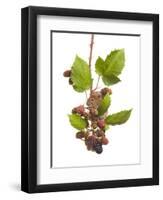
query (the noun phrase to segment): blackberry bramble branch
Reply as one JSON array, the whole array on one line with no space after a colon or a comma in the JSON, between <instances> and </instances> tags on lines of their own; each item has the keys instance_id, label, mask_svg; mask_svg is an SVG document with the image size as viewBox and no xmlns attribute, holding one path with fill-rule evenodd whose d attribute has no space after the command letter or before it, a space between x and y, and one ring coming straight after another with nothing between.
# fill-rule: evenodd
<instances>
[{"instance_id":1,"label":"blackberry bramble branch","mask_svg":"<svg viewBox=\"0 0 163 200\"><path fill-rule=\"evenodd\" d=\"M76 138L81 140L85 145L88 151L93 151L100 155L103 151L103 145L110 144L106 134L110 127L116 125L120 125L126 122L130 117L132 109L127 110L123 110L119 112L112 114L108 113L109 108L111 104L111 99L112 91L111 86L120 82L119 76L124 68L125 62L125 54L124 49L117 49L110 52L104 59L99 56L96 61L95 66L95 70L98 77L96 86L93 90L93 81L92 76L91 65L93 50L94 38L94 34L91 34L90 50L89 59L88 63L83 59L77 55L76 56L71 68L67 70L63 73L63 76L69 79L69 83L76 92L80 93L85 92L87 100L86 103L77 106L72 109L69 119L71 126L78 130L76 133ZM97 87L101 78L105 86L101 89ZM90 94L87 96L88 89Z\"/></svg>"}]
</instances>

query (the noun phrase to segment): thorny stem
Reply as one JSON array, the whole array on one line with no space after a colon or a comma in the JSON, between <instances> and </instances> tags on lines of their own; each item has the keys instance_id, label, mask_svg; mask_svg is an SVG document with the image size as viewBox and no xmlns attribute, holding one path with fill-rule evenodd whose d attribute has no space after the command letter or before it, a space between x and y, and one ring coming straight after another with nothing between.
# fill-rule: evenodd
<instances>
[{"instance_id":1,"label":"thorny stem","mask_svg":"<svg viewBox=\"0 0 163 200\"><path fill-rule=\"evenodd\" d=\"M91 66L92 56L93 50L94 38L94 34L91 34L91 38L90 49L89 62L89 66L91 72ZM92 91L92 85L91 83L90 92L91 94Z\"/></svg>"}]
</instances>

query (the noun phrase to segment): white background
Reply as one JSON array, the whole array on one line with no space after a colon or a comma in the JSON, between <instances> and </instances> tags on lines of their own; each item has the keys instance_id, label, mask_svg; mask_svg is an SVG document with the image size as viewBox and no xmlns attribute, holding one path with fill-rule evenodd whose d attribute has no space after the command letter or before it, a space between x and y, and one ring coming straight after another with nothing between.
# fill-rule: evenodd
<instances>
[{"instance_id":1,"label":"white background","mask_svg":"<svg viewBox=\"0 0 163 200\"><path fill-rule=\"evenodd\" d=\"M110 142L104 149L103 153L99 155L94 152L87 151L84 142L75 139L76 130L72 128L69 122L68 115L74 107L86 103L85 93L76 93L68 83L68 79L65 79L62 74L66 68L68 69L71 67L76 55L77 54L88 62L89 48L91 38L90 34L53 33L53 56L52 54L53 62L53 112L53 149L52 153L53 157L53 167L74 167L89 166L112 165L140 164L140 145L139 147L140 139L139 140L140 132L140 124L139 126L140 116L139 112L140 108L139 104L140 98L139 84L140 78L140 60L139 56L140 52L140 37L130 36L108 35L99 35L95 34L94 41L92 63L92 78L94 79L93 88L95 88L97 81L97 75L95 72L95 65L96 59L100 56L104 59L113 49L124 48L126 60L124 69L120 78L123 81L118 84L111 87L113 91L111 98L111 105L109 109L109 113L115 113L127 109L133 109L130 119L126 124L120 126L110 127L106 134ZM106 87L100 79L99 89Z\"/></svg>"},{"instance_id":2,"label":"white background","mask_svg":"<svg viewBox=\"0 0 163 200\"><path fill-rule=\"evenodd\" d=\"M46 199L44 198L53 199L82 199L91 198L98 199L102 197L113 199L119 199L122 195L127 199L136 199L140 198L157 199L162 199L160 195L163 195L163 186L131 188L108 189L76 192L52 193L29 195L19 191L20 189L20 79L20 41L21 43L20 34L20 8L29 5L37 5L80 8L101 9L138 12L152 12L161 13L162 6L161 5L162 0L158 0L151 2L143 0L131 1L127 0L121 1L116 1L108 2L108 0L104 1L92 0L94 1L77 1L55 0L43 1L12 1L6 0L1 3L0 21L1 25L0 50L1 55L0 76L0 89L1 93L0 104L0 131L1 135L0 146L0 156L1 160L0 171L0 198L3 199ZM163 29L160 24L161 36ZM160 154L163 150L163 149L160 145ZM160 173L161 181L162 184L162 173ZM163 100L163 93L161 97L160 101ZM160 133L163 128L161 125ZM159 109L162 110L162 104ZM162 167L162 158L160 168ZM161 144L162 137L161 136L160 142ZM162 21L162 16L159 17ZM161 80L161 86L163 83Z\"/></svg>"}]
</instances>

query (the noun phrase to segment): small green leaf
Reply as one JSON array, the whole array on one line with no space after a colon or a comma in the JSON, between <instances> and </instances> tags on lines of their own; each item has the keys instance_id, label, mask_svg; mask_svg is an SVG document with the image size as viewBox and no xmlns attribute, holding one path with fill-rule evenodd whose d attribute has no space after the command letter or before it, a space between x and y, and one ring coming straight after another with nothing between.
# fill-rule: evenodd
<instances>
[{"instance_id":1,"label":"small green leaf","mask_svg":"<svg viewBox=\"0 0 163 200\"><path fill-rule=\"evenodd\" d=\"M105 124L105 126L104 130L106 131L110 129L109 125Z\"/></svg>"},{"instance_id":2,"label":"small green leaf","mask_svg":"<svg viewBox=\"0 0 163 200\"><path fill-rule=\"evenodd\" d=\"M88 124L87 120L82 118L82 117L77 114L70 114L72 115L67 115L69 116L69 120L72 126L77 129L80 130L82 130L88 126Z\"/></svg>"},{"instance_id":3,"label":"small green leaf","mask_svg":"<svg viewBox=\"0 0 163 200\"><path fill-rule=\"evenodd\" d=\"M124 67L125 61L125 56L124 49L118 49L113 51L106 57L105 62L107 66L107 68L104 73L103 75L108 76L111 74L113 74L117 76L120 75Z\"/></svg>"},{"instance_id":4,"label":"small green leaf","mask_svg":"<svg viewBox=\"0 0 163 200\"><path fill-rule=\"evenodd\" d=\"M98 59L96 61L95 65L96 73L99 75L103 75L106 68L106 65L104 60L100 57L98 57Z\"/></svg>"},{"instance_id":5,"label":"small green leaf","mask_svg":"<svg viewBox=\"0 0 163 200\"><path fill-rule=\"evenodd\" d=\"M106 94L102 100L98 108L98 115L100 116L104 114L108 109L111 103L111 99L109 94Z\"/></svg>"},{"instance_id":6,"label":"small green leaf","mask_svg":"<svg viewBox=\"0 0 163 200\"><path fill-rule=\"evenodd\" d=\"M110 86L115 84L121 81L118 77L112 74L111 74L107 76L103 76L102 79L105 85Z\"/></svg>"},{"instance_id":7,"label":"small green leaf","mask_svg":"<svg viewBox=\"0 0 163 200\"><path fill-rule=\"evenodd\" d=\"M78 56L76 56L75 60L72 66L71 73L71 77L73 84L73 88L78 92L83 92L91 87L92 82L90 68L89 70L89 66L86 61L85 61L81 58Z\"/></svg>"},{"instance_id":8,"label":"small green leaf","mask_svg":"<svg viewBox=\"0 0 163 200\"><path fill-rule=\"evenodd\" d=\"M108 116L105 120L105 122L109 125L119 125L125 123L129 118L131 114L132 109L128 110L126 110L113 114Z\"/></svg>"}]
</instances>

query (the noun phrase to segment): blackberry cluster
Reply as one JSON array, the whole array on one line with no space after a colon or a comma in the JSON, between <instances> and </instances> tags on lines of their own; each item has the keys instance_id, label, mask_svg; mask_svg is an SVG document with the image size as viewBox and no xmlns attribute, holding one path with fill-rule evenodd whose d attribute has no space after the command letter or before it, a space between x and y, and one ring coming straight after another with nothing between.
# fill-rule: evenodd
<instances>
[{"instance_id":1,"label":"blackberry cluster","mask_svg":"<svg viewBox=\"0 0 163 200\"><path fill-rule=\"evenodd\" d=\"M86 106L82 105L80 105L72 109L72 113L80 115L82 118L86 119L88 123L88 127L84 130L80 131L76 133L76 137L77 139L81 139L85 143L87 150L97 152L95 153L100 154L104 151L102 145L107 145L109 142L105 134L105 127L106 129L105 119L106 113L102 116L98 116L98 108L103 98L107 93L111 95L113 91L109 88L106 87L100 90L101 91L93 90L91 91L86 103ZM69 83L73 84L70 78L71 74L71 70L68 70L63 73L64 77L68 77L69 79Z\"/></svg>"},{"instance_id":2,"label":"blackberry cluster","mask_svg":"<svg viewBox=\"0 0 163 200\"><path fill-rule=\"evenodd\" d=\"M85 144L87 148L87 150L91 150L96 152L98 154L102 153L103 150L101 141L97 139L94 135L89 136L85 141Z\"/></svg>"}]
</instances>

